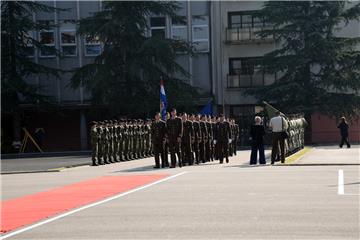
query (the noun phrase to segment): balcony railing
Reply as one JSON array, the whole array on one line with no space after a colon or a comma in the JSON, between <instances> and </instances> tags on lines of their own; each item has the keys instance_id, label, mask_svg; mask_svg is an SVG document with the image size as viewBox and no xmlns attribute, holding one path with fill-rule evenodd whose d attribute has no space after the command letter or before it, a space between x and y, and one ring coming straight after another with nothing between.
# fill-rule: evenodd
<instances>
[{"instance_id":1,"label":"balcony railing","mask_svg":"<svg viewBox=\"0 0 360 240\"><path fill-rule=\"evenodd\" d=\"M251 27L249 28L227 28L226 31L226 43L235 44L243 43L260 42L273 42L274 40L274 36L270 35L266 37L261 37L257 34L255 33L264 30L268 30L271 28L267 27Z\"/></svg>"},{"instance_id":2,"label":"balcony railing","mask_svg":"<svg viewBox=\"0 0 360 240\"><path fill-rule=\"evenodd\" d=\"M227 88L244 88L262 86L271 84L275 82L276 78L276 74L264 73L263 68L255 68L253 74L245 74L241 73L241 70L236 72L235 74L228 74L227 77Z\"/></svg>"}]
</instances>

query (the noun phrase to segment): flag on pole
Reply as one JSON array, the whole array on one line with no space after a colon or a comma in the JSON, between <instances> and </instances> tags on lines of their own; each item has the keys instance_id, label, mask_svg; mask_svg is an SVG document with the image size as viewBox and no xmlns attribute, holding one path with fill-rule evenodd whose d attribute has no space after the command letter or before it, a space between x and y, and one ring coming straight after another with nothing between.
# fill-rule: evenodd
<instances>
[{"instance_id":1,"label":"flag on pole","mask_svg":"<svg viewBox=\"0 0 360 240\"><path fill-rule=\"evenodd\" d=\"M167 101L165 92L164 85L162 78L160 80L160 111L161 117L164 121L166 120L167 108Z\"/></svg>"},{"instance_id":2,"label":"flag on pole","mask_svg":"<svg viewBox=\"0 0 360 240\"><path fill-rule=\"evenodd\" d=\"M209 102L204 106L200 112L201 115L208 115L212 116L213 115L212 108L212 103L211 101Z\"/></svg>"}]
</instances>

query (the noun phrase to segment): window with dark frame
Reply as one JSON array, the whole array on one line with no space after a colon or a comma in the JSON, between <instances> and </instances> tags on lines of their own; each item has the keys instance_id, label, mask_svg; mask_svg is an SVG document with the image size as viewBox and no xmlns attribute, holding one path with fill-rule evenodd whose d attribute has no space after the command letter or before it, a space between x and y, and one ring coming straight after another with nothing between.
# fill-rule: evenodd
<instances>
[{"instance_id":1,"label":"window with dark frame","mask_svg":"<svg viewBox=\"0 0 360 240\"><path fill-rule=\"evenodd\" d=\"M264 68L262 62L262 57L253 57L249 58L229 58L229 76L231 80L228 83L228 87L241 87L260 86L264 85L264 73L265 75Z\"/></svg>"},{"instance_id":2,"label":"window with dark frame","mask_svg":"<svg viewBox=\"0 0 360 240\"><path fill-rule=\"evenodd\" d=\"M150 20L150 28L151 36L154 37L158 37L162 39L165 39L166 37L166 21L165 17L151 17Z\"/></svg>"},{"instance_id":3,"label":"window with dark frame","mask_svg":"<svg viewBox=\"0 0 360 240\"><path fill-rule=\"evenodd\" d=\"M61 36L60 40L61 44L61 49L62 53L66 56L76 56L77 54L76 32L75 30L74 30L61 30Z\"/></svg>"},{"instance_id":4,"label":"window with dark frame","mask_svg":"<svg viewBox=\"0 0 360 240\"><path fill-rule=\"evenodd\" d=\"M265 22L263 18L260 18L256 16L255 17L256 11L245 11L243 12L228 12L228 27L231 28L246 28L261 27L265 26Z\"/></svg>"}]
</instances>

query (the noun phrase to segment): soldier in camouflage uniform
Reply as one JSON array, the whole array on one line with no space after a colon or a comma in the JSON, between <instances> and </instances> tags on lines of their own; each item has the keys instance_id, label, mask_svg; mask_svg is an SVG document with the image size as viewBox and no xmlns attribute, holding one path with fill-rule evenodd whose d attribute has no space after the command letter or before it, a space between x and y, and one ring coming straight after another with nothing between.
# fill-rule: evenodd
<instances>
[{"instance_id":1,"label":"soldier in camouflage uniform","mask_svg":"<svg viewBox=\"0 0 360 240\"><path fill-rule=\"evenodd\" d=\"M92 166L96 166L98 165L97 162L99 159L98 153L99 145L99 141L98 143L99 138L98 127L98 123L94 121L93 120L90 132L91 137L92 151Z\"/></svg>"},{"instance_id":2,"label":"soldier in camouflage uniform","mask_svg":"<svg viewBox=\"0 0 360 240\"><path fill-rule=\"evenodd\" d=\"M113 121L111 120L109 120L108 127L108 142L109 146L108 149L108 158L110 163L114 163L115 162L113 158L113 150L114 140L113 127L114 129Z\"/></svg>"},{"instance_id":3,"label":"soldier in camouflage uniform","mask_svg":"<svg viewBox=\"0 0 360 240\"><path fill-rule=\"evenodd\" d=\"M108 122L109 121L105 120L103 125L102 128L102 132L101 141L103 146L102 147L102 153L103 161L105 164L109 164L110 162L108 161L109 153L109 137Z\"/></svg>"},{"instance_id":4,"label":"soldier in camouflage uniform","mask_svg":"<svg viewBox=\"0 0 360 240\"><path fill-rule=\"evenodd\" d=\"M118 146L119 142L118 131L118 124L117 120L113 120L112 129L113 144L112 148L112 152L113 160L114 162L118 162Z\"/></svg>"},{"instance_id":5,"label":"soldier in camouflage uniform","mask_svg":"<svg viewBox=\"0 0 360 240\"><path fill-rule=\"evenodd\" d=\"M125 161L129 161L130 159L130 155L129 151L130 147L130 143L129 128L129 123L126 119L126 122L125 120L123 125L124 143L124 159Z\"/></svg>"},{"instance_id":6,"label":"soldier in camouflage uniform","mask_svg":"<svg viewBox=\"0 0 360 240\"><path fill-rule=\"evenodd\" d=\"M152 149L151 142L152 144L151 137L152 139L151 132L151 127L152 123L150 119L147 119L147 121L145 125L145 134L146 132L145 139L145 156L150 157L152 154Z\"/></svg>"}]
</instances>

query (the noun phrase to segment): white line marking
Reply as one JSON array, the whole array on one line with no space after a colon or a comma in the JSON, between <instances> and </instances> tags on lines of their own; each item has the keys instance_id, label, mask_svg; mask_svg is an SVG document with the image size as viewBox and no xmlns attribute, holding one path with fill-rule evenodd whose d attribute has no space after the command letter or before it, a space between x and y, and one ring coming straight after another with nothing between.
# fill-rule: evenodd
<instances>
[{"instance_id":1,"label":"white line marking","mask_svg":"<svg viewBox=\"0 0 360 240\"><path fill-rule=\"evenodd\" d=\"M338 174L338 195L344 195L344 174L342 169L339 169Z\"/></svg>"},{"instance_id":2,"label":"white line marking","mask_svg":"<svg viewBox=\"0 0 360 240\"><path fill-rule=\"evenodd\" d=\"M187 173L185 170L184 172L182 172L154 182L126 192L105 199L98 202L93 203L73 210L59 215L40 222L29 226L9 233L4 235L0 236L0 240L8 238L21 233L32 229L43 225L54 221L61 218L65 217L78 212L98 205L108 202L135 192L139 191L157 184L160 183L164 182Z\"/></svg>"}]
</instances>

